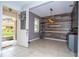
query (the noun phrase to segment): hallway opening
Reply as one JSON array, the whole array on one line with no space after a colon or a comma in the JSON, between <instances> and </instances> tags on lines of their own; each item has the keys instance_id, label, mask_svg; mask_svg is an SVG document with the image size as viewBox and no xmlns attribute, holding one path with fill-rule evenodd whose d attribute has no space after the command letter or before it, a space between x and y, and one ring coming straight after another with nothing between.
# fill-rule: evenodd
<instances>
[{"instance_id":1,"label":"hallway opening","mask_svg":"<svg viewBox=\"0 0 79 59\"><path fill-rule=\"evenodd\" d=\"M2 28L2 39L3 37L2 42L2 47L5 48L12 45L17 44L15 43L16 41L16 33L17 35L16 30L16 19L17 21L16 11L15 11L12 9L8 7L4 6L3 7L3 15Z\"/></svg>"}]
</instances>

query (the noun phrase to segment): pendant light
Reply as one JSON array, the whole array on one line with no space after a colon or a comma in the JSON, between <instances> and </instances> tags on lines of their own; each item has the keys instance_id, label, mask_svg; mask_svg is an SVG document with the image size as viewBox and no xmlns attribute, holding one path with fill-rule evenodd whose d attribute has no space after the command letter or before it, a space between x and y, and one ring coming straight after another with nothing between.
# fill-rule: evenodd
<instances>
[{"instance_id":1,"label":"pendant light","mask_svg":"<svg viewBox=\"0 0 79 59\"><path fill-rule=\"evenodd\" d=\"M48 24L53 24L55 19L54 15L53 17L52 14L53 10L54 9L50 8L50 16L52 17L48 18Z\"/></svg>"}]
</instances>

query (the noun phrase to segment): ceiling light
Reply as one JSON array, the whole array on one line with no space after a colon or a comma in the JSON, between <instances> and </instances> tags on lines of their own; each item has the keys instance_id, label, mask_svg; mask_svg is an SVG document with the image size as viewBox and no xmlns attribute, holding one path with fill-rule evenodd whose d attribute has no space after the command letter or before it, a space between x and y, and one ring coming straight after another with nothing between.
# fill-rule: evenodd
<instances>
[{"instance_id":1,"label":"ceiling light","mask_svg":"<svg viewBox=\"0 0 79 59\"><path fill-rule=\"evenodd\" d=\"M52 12L53 14L53 10L54 9L50 8L50 16L52 17L48 18L48 23L50 24L54 23L55 17L51 15L53 15Z\"/></svg>"}]
</instances>

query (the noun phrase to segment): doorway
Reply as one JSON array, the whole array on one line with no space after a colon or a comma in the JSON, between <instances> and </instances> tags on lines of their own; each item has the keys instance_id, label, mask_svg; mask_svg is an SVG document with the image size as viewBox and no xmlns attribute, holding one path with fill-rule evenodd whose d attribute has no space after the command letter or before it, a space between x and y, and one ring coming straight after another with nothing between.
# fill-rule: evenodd
<instances>
[{"instance_id":1,"label":"doorway","mask_svg":"<svg viewBox=\"0 0 79 59\"><path fill-rule=\"evenodd\" d=\"M15 14L16 16L16 11L15 11L12 9L4 6L3 9L3 15L2 28L2 39L3 37L2 42L2 48L3 48L14 45L15 43L16 45L15 41L16 43L16 18ZM15 12L15 13L14 14L14 12Z\"/></svg>"}]
</instances>

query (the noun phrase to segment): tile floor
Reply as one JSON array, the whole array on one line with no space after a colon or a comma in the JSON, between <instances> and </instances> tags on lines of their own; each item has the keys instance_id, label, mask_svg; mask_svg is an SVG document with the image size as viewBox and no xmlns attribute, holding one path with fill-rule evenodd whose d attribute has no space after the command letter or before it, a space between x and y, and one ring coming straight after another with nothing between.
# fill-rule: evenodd
<instances>
[{"instance_id":1,"label":"tile floor","mask_svg":"<svg viewBox=\"0 0 79 59\"><path fill-rule=\"evenodd\" d=\"M17 46L14 46L8 47L2 50L2 57L74 57L74 56L73 52L69 51L69 49L67 47L66 42L61 42L53 40L41 39L34 41L30 43L28 48L23 47L19 46L15 45Z\"/></svg>"}]
</instances>

